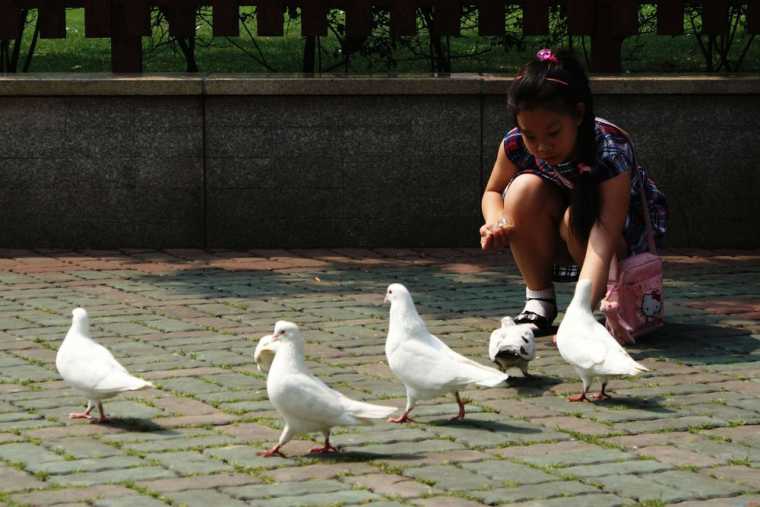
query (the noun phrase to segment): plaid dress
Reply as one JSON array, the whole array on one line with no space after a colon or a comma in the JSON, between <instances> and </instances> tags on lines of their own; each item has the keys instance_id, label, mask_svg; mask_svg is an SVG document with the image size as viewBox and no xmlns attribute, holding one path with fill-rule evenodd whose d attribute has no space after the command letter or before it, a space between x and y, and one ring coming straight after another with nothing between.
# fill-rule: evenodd
<instances>
[{"instance_id":1,"label":"plaid dress","mask_svg":"<svg viewBox=\"0 0 760 507\"><path fill-rule=\"evenodd\" d=\"M644 184L650 217L657 247L662 245L667 226L667 205L665 196L656 186L645 170L637 163L632 142L624 131L610 122L597 117L595 127L597 146L597 158L591 169L592 176L598 184L634 168L631 179L630 203L624 227L623 234L628 246L629 256L648 251L645 222L642 214L641 195L641 180ZM519 128L516 127L507 133L503 141L506 155L517 167L519 173L532 173L562 189L568 198L574 182L578 175L577 164L572 161L557 165L552 165L530 154L524 144Z\"/></svg>"}]
</instances>

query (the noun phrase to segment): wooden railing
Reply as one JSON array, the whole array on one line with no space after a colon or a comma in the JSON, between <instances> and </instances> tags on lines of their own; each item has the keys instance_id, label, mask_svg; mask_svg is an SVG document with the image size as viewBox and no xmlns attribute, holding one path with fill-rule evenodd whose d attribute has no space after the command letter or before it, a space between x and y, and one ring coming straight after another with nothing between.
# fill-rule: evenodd
<instances>
[{"instance_id":1,"label":"wooden railing","mask_svg":"<svg viewBox=\"0 0 760 507\"><path fill-rule=\"evenodd\" d=\"M241 5L256 6L257 34L263 36L283 36L284 12L286 8L300 8L302 17L301 23L303 36L327 36L327 12L331 9L345 10L347 36L360 40L368 36L371 30L370 7L378 7L390 10L391 30L395 36L411 36L417 33L416 12L417 7L433 8L435 15L436 30L442 35L458 35L463 4L475 6L479 11L479 35L496 36L505 34L505 8L506 0L0 0L0 40L16 39L21 32L23 9L38 9L41 38L62 38L66 36L65 8L85 8L85 37L104 37L112 40L112 71L123 73L138 73L142 71L142 37L151 34L150 9L162 7L168 16L170 34L179 38L191 37L195 29L195 13L198 7L209 4L212 8L214 36L239 37L239 9ZM591 67L596 72L621 72L621 45L625 38L638 33L639 0L522 0L523 30L526 35L549 34L549 8L561 1L565 3L569 34L591 36ZM658 34L673 35L682 33L684 24L684 0L652 0L657 6ZM702 33L719 35L729 31L729 0L703 0ZM747 32L760 33L760 0L745 0L748 7Z\"/></svg>"}]
</instances>

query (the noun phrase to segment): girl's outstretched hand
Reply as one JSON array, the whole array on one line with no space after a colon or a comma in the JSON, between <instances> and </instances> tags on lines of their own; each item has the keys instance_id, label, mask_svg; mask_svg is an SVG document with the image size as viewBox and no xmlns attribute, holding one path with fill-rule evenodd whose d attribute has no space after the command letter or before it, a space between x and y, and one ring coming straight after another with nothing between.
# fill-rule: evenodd
<instances>
[{"instance_id":1,"label":"girl's outstretched hand","mask_svg":"<svg viewBox=\"0 0 760 507\"><path fill-rule=\"evenodd\" d=\"M481 244L482 250L509 248L509 238L515 227L502 218L497 222L493 224L485 224L480 228Z\"/></svg>"}]
</instances>

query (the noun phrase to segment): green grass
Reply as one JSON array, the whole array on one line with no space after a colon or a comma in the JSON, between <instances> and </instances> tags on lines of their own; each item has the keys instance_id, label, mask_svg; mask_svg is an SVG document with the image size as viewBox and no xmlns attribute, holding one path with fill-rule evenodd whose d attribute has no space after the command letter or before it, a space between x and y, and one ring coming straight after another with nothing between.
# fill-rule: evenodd
<instances>
[{"instance_id":1,"label":"green grass","mask_svg":"<svg viewBox=\"0 0 760 507\"><path fill-rule=\"evenodd\" d=\"M251 40L243 29L239 38L212 38L210 27L205 23L199 22L196 56L200 72L261 73L270 71L248 54L262 55L277 73L299 73L302 67L303 40L300 34L300 24L286 17L284 37L256 37L255 41ZM30 67L30 72L110 72L110 39L93 39L84 37L84 9L67 9L67 37L63 39L40 39ZM665 36L646 34L627 38L623 48L623 67L625 72L704 72L705 65L695 38L688 32L679 36ZM497 73L512 74L541 47L552 45L546 36L524 37L522 45L507 49L493 45L494 39L479 36L473 31L463 30L463 36L451 38L451 53L458 56L452 60L452 72ZM144 72L185 72L184 58L179 48L165 43L159 44L159 30L154 29L153 37L143 37ZM349 72L357 74L378 73L430 73L430 63L415 56L408 49L398 48L392 55L397 64L393 69L359 55L352 59ZM320 39L322 68L327 69L339 63L337 39L332 35ZM760 41L754 40L744 60L743 72L760 72ZM732 53L732 58L736 58L749 36L740 31ZM32 29L28 28L24 40L22 55L30 43ZM425 33L422 29L417 39L421 47L428 45ZM583 42L590 48L590 42L574 37L576 48ZM345 67L340 66L331 71L342 73ZM255 34L255 27L252 22L248 29ZM252 8L244 7L242 13Z\"/></svg>"}]
</instances>

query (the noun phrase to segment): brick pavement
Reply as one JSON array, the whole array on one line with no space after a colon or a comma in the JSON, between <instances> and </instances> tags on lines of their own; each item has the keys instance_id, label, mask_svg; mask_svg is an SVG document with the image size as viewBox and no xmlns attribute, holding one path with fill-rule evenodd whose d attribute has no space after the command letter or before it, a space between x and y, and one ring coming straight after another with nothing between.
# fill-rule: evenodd
<instances>
[{"instance_id":1,"label":"brick pavement","mask_svg":"<svg viewBox=\"0 0 760 507\"><path fill-rule=\"evenodd\" d=\"M653 371L643 377L611 382L612 401L593 404L568 403L564 397L579 388L579 381L544 337L530 370L539 377L527 382L517 370L507 387L467 392L469 417L460 424L445 421L456 412L453 398L434 400L415 410L417 423L402 427L388 424L338 430L332 440L343 449L338 456L314 457L306 453L319 435L303 436L284 447L287 459L256 456L276 438L281 424L266 398L265 380L251 362L256 340L280 318L296 321L305 332L308 363L323 380L352 397L403 406L403 388L385 366L383 349L388 310L382 302L387 283L402 282L410 288L430 329L455 349L486 363L487 338L501 316L519 311L523 295L515 268L506 254L485 255L475 250L348 250L290 251L0 251L0 505L191 506L283 505L462 506L493 505L550 506L679 505L685 507L760 506L760 252L669 251L666 260L668 327L629 350ZM66 419L69 411L83 406L83 399L61 382L54 366L55 352L70 323L70 310L78 304L89 309L94 335L133 372L153 381L158 389L123 395L105 404L115 422L100 426ZM567 304L572 286L560 285L560 304Z\"/></svg>"}]
</instances>

